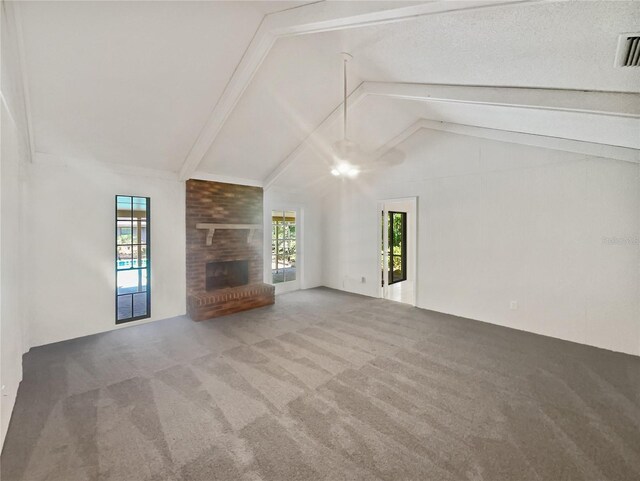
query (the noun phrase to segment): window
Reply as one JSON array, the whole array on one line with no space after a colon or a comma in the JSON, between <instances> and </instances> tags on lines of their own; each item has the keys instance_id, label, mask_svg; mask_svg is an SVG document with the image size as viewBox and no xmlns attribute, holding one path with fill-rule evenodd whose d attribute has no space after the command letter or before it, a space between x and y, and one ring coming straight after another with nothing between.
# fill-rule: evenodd
<instances>
[{"instance_id":1,"label":"window","mask_svg":"<svg viewBox=\"0 0 640 481\"><path fill-rule=\"evenodd\" d=\"M150 292L149 288L150 256L150 199L145 197L125 196L118 195L116 199L116 316L116 324L150 317Z\"/></svg>"},{"instance_id":2,"label":"window","mask_svg":"<svg viewBox=\"0 0 640 481\"><path fill-rule=\"evenodd\" d=\"M397 212L389 211L388 224L388 239L389 249L388 253L389 265L389 285L407 280L406 255L406 212Z\"/></svg>"},{"instance_id":3,"label":"window","mask_svg":"<svg viewBox=\"0 0 640 481\"><path fill-rule=\"evenodd\" d=\"M292 281L296 280L296 213L293 211L272 211L272 281L274 284Z\"/></svg>"}]
</instances>

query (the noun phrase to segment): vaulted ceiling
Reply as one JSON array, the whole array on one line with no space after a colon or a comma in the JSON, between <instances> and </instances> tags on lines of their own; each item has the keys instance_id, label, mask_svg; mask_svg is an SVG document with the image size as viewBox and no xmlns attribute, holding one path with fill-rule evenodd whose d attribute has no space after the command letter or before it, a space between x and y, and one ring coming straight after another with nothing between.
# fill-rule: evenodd
<instances>
[{"instance_id":1,"label":"vaulted ceiling","mask_svg":"<svg viewBox=\"0 0 640 481\"><path fill-rule=\"evenodd\" d=\"M639 2L513 2L472 0L455 2L23 2L19 7L34 152L171 171L181 175L228 179L259 184L305 185L328 174L330 144L339 138L341 126L337 112L341 104L341 50L354 54L349 77L352 105L350 112L353 137L373 152L426 119L639 149L640 71L636 68L616 68L614 62L619 34L636 31L640 10ZM500 90L479 87L510 87Z\"/></svg>"}]
</instances>

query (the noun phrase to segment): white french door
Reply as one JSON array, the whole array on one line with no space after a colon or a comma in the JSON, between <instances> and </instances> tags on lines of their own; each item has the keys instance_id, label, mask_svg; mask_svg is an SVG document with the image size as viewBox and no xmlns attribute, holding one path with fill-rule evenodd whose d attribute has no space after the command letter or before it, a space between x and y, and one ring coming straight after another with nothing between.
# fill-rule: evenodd
<instances>
[{"instance_id":1,"label":"white french door","mask_svg":"<svg viewBox=\"0 0 640 481\"><path fill-rule=\"evenodd\" d=\"M298 226L299 217L296 210L273 210L271 213L272 230L271 243L271 276L272 282L276 287L276 293L280 293L298 289L299 287L299 231Z\"/></svg>"},{"instance_id":2,"label":"white french door","mask_svg":"<svg viewBox=\"0 0 640 481\"><path fill-rule=\"evenodd\" d=\"M416 288L417 222L417 197L394 199L379 201L378 206L380 214L380 234L378 247L380 267L380 297L416 306Z\"/></svg>"}]
</instances>

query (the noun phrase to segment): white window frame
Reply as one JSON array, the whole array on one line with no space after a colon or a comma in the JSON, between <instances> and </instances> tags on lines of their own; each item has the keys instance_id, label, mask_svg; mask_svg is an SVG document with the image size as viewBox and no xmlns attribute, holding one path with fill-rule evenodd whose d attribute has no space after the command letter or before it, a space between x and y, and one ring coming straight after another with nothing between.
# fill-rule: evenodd
<instances>
[{"instance_id":1,"label":"white window frame","mask_svg":"<svg viewBox=\"0 0 640 481\"><path fill-rule=\"evenodd\" d=\"M294 205L281 205L268 206L265 210L265 242L264 283L272 284L276 287L276 295L287 292L298 290L302 284L303 268L303 213L301 207ZM296 222L296 280L277 283L273 284L272 272L272 250L272 219L273 211L295 212Z\"/></svg>"}]
</instances>

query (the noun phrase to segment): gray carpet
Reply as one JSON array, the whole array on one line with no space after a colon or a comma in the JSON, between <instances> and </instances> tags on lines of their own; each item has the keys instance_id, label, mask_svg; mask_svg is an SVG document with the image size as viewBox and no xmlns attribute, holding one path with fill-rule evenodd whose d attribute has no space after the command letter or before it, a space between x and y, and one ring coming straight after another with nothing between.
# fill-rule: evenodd
<instances>
[{"instance_id":1,"label":"gray carpet","mask_svg":"<svg viewBox=\"0 0 640 481\"><path fill-rule=\"evenodd\" d=\"M320 289L281 295L274 306L201 323L177 318L33 349L25 358L25 373L1 461L2 481L185 480L421 480L640 480L640 358L620 354L383 301Z\"/></svg>"}]
</instances>

